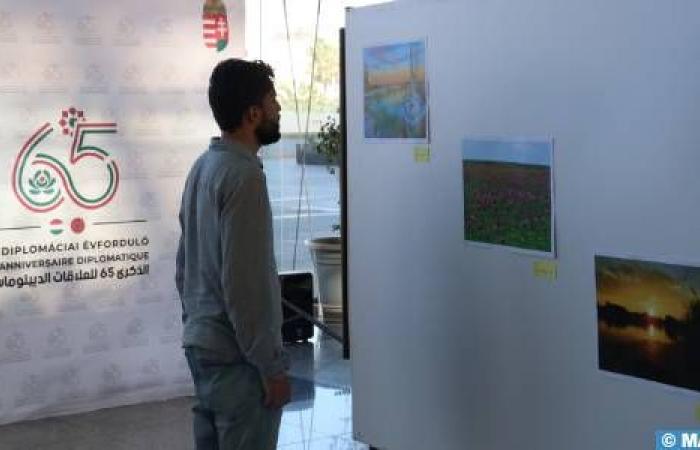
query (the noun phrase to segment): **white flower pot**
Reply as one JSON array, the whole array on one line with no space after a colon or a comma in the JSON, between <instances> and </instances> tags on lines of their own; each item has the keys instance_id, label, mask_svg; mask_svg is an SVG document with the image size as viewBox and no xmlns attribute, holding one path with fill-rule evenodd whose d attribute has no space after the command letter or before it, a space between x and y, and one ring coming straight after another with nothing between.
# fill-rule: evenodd
<instances>
[{"instance_id":1,"label":"white flower pot","mask_svg":"<svg viewBox=\"0 0 700 450\"><path fill-rule=\"evenodd\" d=\"M314 263L315 273L314 281L323 312L323 317L326 322L342 321L342 250L340 237L324 237L304 241L310 251L312 259Z\"/></svg>"}]
</instances>

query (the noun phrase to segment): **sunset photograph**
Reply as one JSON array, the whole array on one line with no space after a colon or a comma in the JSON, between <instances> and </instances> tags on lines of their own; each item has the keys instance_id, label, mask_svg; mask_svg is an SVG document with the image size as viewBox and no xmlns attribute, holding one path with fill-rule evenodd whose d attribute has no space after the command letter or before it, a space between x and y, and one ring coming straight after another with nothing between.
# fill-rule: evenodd
<instances>
[{"instance_id":1,"label":"sunset photograph","mask_svg":"<svg viewBox=\"0 0 700 450\"><path fill-rule=\"evenodd\" d=\"M599 367L602 370L649 380L677 387L700 391L700 267L602 256L595 256L597 304Z\"/></svg>"}]
</instances>

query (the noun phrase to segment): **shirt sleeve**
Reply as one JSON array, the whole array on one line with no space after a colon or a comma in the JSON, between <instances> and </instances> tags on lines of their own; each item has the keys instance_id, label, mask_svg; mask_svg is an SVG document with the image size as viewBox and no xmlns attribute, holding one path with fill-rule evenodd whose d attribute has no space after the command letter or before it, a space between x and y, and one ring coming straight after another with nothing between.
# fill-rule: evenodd
<instances>
[{"instance_id":1,"label":"shirt sleeve","mask_svg":"<svg viewBox=\"0 0 700 450\"><path fill-rule=\"evenodd\" d=\"M185 261L184 250L184 226L182 216L182 212L179 215L179 220L181 231L176 258L176 263L175 280L176 286L182 306L182 314L183 322L186 318L183 300L184 294L184 265Z\"/></svg>"},{"instance_id":2,"label":"shirt sleeve","mask_svg":"<svg viewBox=\"0 0 700 450\"><path fill-rule=\"evenodd\" d=\"M273 250L271 210L264 175L261 171L245 174L236 188L222 200L221 221L222 281L223 294L229 317L235 330L238 344L248 361L257 367L264 378L286 371L287 365L285 354L282 348L281 329L282 322L281 297Z\"/></svg>"}]
</instances>

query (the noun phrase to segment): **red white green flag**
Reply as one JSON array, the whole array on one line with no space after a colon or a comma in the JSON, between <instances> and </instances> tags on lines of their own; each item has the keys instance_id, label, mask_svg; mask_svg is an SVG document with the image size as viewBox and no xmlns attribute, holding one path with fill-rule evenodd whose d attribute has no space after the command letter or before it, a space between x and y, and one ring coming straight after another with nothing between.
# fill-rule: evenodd
<instances>
[{"instance_id":1,"label":"red white green flag","mask_svg":"<svg viewBox=\"0 0 700 450\"><path fill-rule=\"evenodd\" d=\"M226 8L222 0L205 0L203 8L203 37L206 48L216 48L219 52L225 49L228 44L229 38L229 28Z\"/></svg>"}]
</instances>

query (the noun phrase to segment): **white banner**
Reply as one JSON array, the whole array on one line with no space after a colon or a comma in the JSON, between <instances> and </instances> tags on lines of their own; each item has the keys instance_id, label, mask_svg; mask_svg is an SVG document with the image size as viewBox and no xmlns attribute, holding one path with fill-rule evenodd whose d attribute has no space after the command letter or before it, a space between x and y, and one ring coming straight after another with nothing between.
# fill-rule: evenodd
<instances>
[{"instance_id":1,"label":"white banner","mask_svg":"<svg viewBox=\"0 0 700 450\"><path fill-rule=\"evenodd\" d=\"M1 0L0 5L0 166L7 168L0 173L0 386L0 423L165 398L191 393L189 372L180 347L181 308L174 284L174 262L179 232L176 213L186 170L216 131L207 103L206 90L209 73L219 59L244 55L244 1L126 0L108 3L82 0L15 2Z\"/></svg>"}]
</instances>

